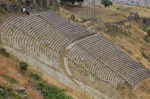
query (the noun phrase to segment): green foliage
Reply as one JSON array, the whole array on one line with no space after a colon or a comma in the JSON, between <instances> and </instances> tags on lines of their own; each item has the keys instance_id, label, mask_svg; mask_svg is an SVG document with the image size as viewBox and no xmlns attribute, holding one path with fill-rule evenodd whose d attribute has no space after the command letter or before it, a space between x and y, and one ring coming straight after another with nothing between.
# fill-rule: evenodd
<instances>
[{"instance_id":1,"label":"green foliage","mask_svg":"<svg viewBox=\"0 0 150 99\"><path fill-rule=\"evenodd\" d=\"M11 83L17 83L17 81L13 78L7 77L9 76L4 76L6 80L10 82Z\"/></svg>"},{"instance_id":2,"label":"green foliage","mask_svg":"<svg viewBox=\"0 0 150 99\"><path fill-rule=\"evenodd\" d=\"M47 85L42 82L38 82L35 86L36 89L41 91L43 96L44 96L44 99L72 99L70 96L66 96L64 93L65 90L61 89L59 89L56 87L51 85Z\"/></svg>"},{"instance_id":3,"label":"green foliage","mask_svg":"<svg viewBox=\"0 0 150 99\"><path fill-rule=\"evenodd\" d=\"M150 28L147 32L147 34L150 38Z\"/></svg>"},{"instance_id":4,"label":"green foliage","mask_svg":"<svg viewBox=\"0 0 150 99\"><path fill-rule=\"evenodd\" d=\"M28 64L24 62L20 62L20 68L25 71L27 70Z\"/></svg>"},{"instance_id":5,"label":"green foliage","mask_svg":"<svg viewBox=\"0 0 150 99\"><path fill-rule=\"evenodd\" d=\"M29 76L29 77L34 79L35 80L40 80L41 79L39 75L31 73Z\"/></svg>"},{"instance_id":6,"label":"green foliage","mask_svg":"<svg viewBox=\"0 0 150 99\"><path fill-rule=\"evenodd\" d=\"M102 0L102 4L106 7L107 7L113 4L112 1L108 0Z\"/></svg>"},{"instance_id":7,"label":"green foliage","mask_svg":"<svg viewBox=\"0 0 150 99\"><path fill-rule=\"evenodd\" d=\"M12 89L11 87L6 88L1 86L0 85L0 89L4 90L0 92L0 99L22 99L18 94L15 94L15 93ZM22 98L24 99L26 98Z\"/></svg>"},{"instance_id":8,"label":"green foliage","mask_svg":"<svg viewBox=\"0 0 150 99\"><path fill-rule=\"evenodd\" d=\"M1 47L0 52L3 56L10 57L10 54L5 50L7 49L2 48Z\"/></svg>"}]
</instances>

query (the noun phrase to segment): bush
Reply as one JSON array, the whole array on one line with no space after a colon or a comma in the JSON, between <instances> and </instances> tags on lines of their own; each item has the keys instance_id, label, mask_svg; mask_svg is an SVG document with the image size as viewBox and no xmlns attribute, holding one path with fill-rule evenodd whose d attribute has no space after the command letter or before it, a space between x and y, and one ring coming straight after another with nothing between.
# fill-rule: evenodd
<instances>
[{"instance_id":1,"label":"bush","mask_svg":"<svg viewBox=\"0 0 150 99\"><path fill-rule=\"evenodd\" d=\"M24 62L20 62L20 68L25 71L27 70L28 64Z\"/></svg>"},{"instance_id":2,"label":"bush","mask_svg":"<svg viewBox=\"0 0 150 99\"><path fill-rule=\"evenodd\" d=\"M34 79L35 80L40 80L41 79L39 75L31 73L29 76L30 77Z\"/></svg>"},{"instance_id":3,"label":"bush","mask_svg":"<svg viewBox=\"0 0 150 99\"><path fill-rule=\"evenodd\" d=\"M65 90L57 88L57 87L51 85L47 85L42 82L38 82L35 86L36 89L41 91L43 96L44 96L44 99L72 99L70 96L66 96L64 93Z\"/></svg>"},{"instance_id":4,"label":"bush","mask_svg":"<svg viewBox=\"0 0 150 99\"><path fill-rule=\"evenodd\" d=\"M102 4L106 7L108 7L113 4L112 1L108 0L102 0Z\"/></svg>"},{"instance_id":5,"label":"bush","mask_svg":"<svg viewBox=\"0 0 150 99\"><path fill-rule=\"evenodd\" d=\"M4 87L0 86L0 88L4 91L0 92L0 99L22 99L21 96L20 97L17 93L16 95L14 91L11 87ZM25 99L25 98L24 97L24 99Z\"/></svg>"},{"instance_id":6,"label":"bush","mask_svg":"<svg viewBox=\"0 0 150 99\"><path fill-rule=\"evenodd\" d=\"M1 47L0 52L3 56L10 57L10 54L5 50L7 49L2 48Z\"/></svg>"},{"instance_id":7,"label":"bush","mask_svg":"<svg viewBox=\"0 0 150 99\"><path fill-rule=\"evenodd\" d=\"M150 28L147 32L147 34L150 38Z\"/></svg>"}]
</instances>

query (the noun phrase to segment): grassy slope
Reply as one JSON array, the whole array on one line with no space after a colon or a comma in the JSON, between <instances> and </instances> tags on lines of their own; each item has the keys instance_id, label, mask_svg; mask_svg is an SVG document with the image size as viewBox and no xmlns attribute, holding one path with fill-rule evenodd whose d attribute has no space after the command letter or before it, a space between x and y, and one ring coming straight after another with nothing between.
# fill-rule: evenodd
<instances>
[{"instance_id":1,"label":"grassy slope","mask_svg":"<svg viewBox=\"0 0 150 99\"><path fill-rule=\"evenodd\" d=\"M55 86L61 89L64 89L65 94L70 96L74 98L75 99L91 99L91 97L85 93L79 92L68 87L63 84L62 84L46 75L37 71L36 68L31 67L33 66L29 66L27 71L22 71L19 67L19 61L11 55L12 56L8 58L0 54L0 85L6 88L9 88L14 87L12 88L24 87L26 89L27 95L30 99L43 99L43 95L37 90L33 87L31 87L31 83L33 85L37 83L37 84L41 82L41 81L43 82L42 84L47 87L47 85L50 85ZM38 74L42 80L34 81L30 78L30 75L31 73ZM19 99L21 98L16 98ZM69 98L64 98L67 99ZM39 88L38 86L37 88ZM13 97L12 99L14 99ZM60 99L62 99L61 97ZM57 92L57 89L56 90Z\"/></svg>"},{"instance_id":2,"label":"grassy slope","mask_svg":"<svg viewBox=\"0 0 150 99\"><path fill-rule=\"evenodd\" d=\"M35 89L29 87L28 78L29 80L28 75L31 72L29 71L25 73L22 73L19 69L19 62L12 57L11 58L7 58L4 56L0 55L0 85L6 87L10 87L12 86L16 88L19 87L25 87L28 95L31 99L43 99L42 95L36 90L33 90Z\"/></svg>"}]
</instances>

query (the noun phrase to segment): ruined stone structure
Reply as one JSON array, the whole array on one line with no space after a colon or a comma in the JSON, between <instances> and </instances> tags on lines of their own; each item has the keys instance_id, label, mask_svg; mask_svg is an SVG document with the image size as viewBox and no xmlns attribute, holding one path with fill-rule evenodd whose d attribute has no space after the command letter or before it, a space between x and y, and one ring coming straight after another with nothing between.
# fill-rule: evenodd
<instances>
[{"instance_id":1,"label":"ruined stone structure","mask_svg":"<svg viewBox=\"0 0 150 99\"><path fill-rule=\"evenodd\" d=\"M35 15L27 16L22 17L22 16L17 17L15 16L7 19L7 21L2 25L0 29L1 41L5 48L11 51L15 56L24 61L36 67L41 71L47 74L57 80L67 85L80 91L86 91L90 94L96 99L102 99L102 97L107 99L111 99L107 95L114 99L122 99L120 95L117 93L116 89L119 85L123 85L127 83L133 88L142 80L150 76L150 71L146 68L142 66L124 53L103 36L97 33L92 33L82 27L69 23L58 16L54 12L50 11L45 11ZM105 95L103 94L105 91Z\"/></svg>"}]
</instances>

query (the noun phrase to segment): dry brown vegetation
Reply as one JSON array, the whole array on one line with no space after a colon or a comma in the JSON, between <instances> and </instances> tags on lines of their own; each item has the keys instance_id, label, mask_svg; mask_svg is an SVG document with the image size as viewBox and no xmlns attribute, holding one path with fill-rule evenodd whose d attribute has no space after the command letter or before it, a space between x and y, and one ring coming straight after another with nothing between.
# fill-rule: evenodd
<instances>
[{"instance_id":1,"label":"dry brown vegetation","mask_svg":"<svg viewBox=\"0 0 150 99\"><path fill-rule=\"evenodd\" d=\"M22 87L26 88L26 91L28 95L31 99L43 99L42 95L36 90L35 90L32 88L30 88L28 80L29 79L27 75L29 75L30 71L29 71L25 73L22 71L20 71L19 66L19 62L14 59L13 57L9 58L7 58L4 56L0 55L0 85L8 87L12 86L16 88L18 87Z\"/></svg>"}]
</instances>

